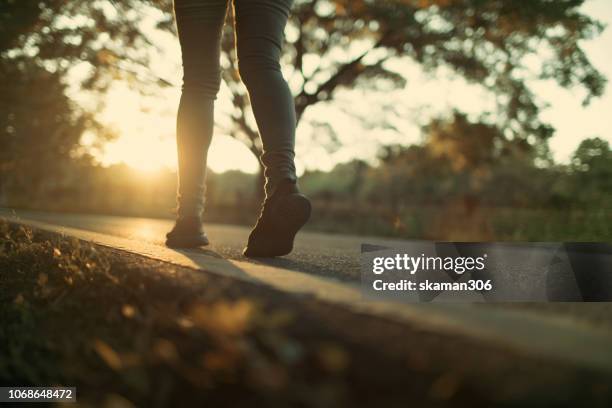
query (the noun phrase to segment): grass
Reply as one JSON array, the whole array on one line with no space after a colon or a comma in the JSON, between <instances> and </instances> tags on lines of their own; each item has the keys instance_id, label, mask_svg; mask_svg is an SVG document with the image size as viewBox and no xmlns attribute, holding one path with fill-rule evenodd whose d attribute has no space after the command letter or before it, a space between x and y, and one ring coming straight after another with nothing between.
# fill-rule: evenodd
<instances>
[{"instance_id":1,"label":"grass","mask_svg":"<svg viewBox=\"0 0 612 408\"><path fill-rule=\"evenodd\" d=\"M328 232L385 236L414 239L423 239L443 241L510 241L569 242L580 241L607 242L612 240L612 212L608 209L574 210L481 207L470 213L454 206L408 207L404 208L396 214L386 213L381 210L375 210L367 206L356 206L344 207L328 205L319 205L315 204L315 210L307 228Z\"/></svg>"},{"instance_id":2,"label":"grass","mask_svg":"<svg viewBox=\"0 0 612 408\"><path fill-rule=\"evenodd\" d=\"M294 406L305 407L406 406L408 402L415 406L489 407L494 406L561 406L571 401L601 408L612 402L611 376L576 368L457 337L451 337L383 319L361 315L306 297L295 297L260 286L173 265L0 221L0 385L75 385L80 406Z\"/></svg>"}]
</instances>

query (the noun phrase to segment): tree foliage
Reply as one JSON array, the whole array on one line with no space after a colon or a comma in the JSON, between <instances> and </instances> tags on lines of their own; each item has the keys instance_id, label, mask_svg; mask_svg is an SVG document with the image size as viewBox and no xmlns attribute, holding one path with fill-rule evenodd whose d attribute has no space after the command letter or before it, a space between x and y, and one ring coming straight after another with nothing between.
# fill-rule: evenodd
<instances>
[{"instance_id":1,"label":"tree foliage","mask_svg":"<svg viewBox=\"0 0 612 408\"><path fill-rule=\"evenodd\" d=\"M602 25L580 11L583 0L550 1L546 0L382 0L297 0L290 24L284 58L290 69L289 79L291 84L297 84L296 108L299 119L308 107L320 102L331 101L338 90L358 86L374 89L383 85L404 86L406 79L401 73L389 68L388 60L408 57L431 72L444 66L467 80L481 85L495 95L497 103L497 127L502 130L505 138L529 140L531 145L543 145L555 130L540 118L542 103L529 87L529 81L536 78L554 80L561 87L580 87L585 91L584 104L602 94L606 80L588 59L581 45L583 40L592 38L602 31ZM256 130L246 118L245 110L248 106L248 98L240 86L231 86L235 107L234 119L241 137L251 141L251 149L257 153ZM230 85L237 81L231 37L224 44L227 60L225 79Z\"/></svg>"},{"instance_id":2,"label":"tree foliage","mask_svg":"<svg viewBox=\"0 0 612 408\"><path fill-rule=\"evenodd\" d=\"M43 0L37 1L5 0L0 3L0 142L0 195L30 191L33 196L57 182L72 158L84 132L88 130L105 139L110 135L95 119L95 111L78 105L68 97L70 86L92 91L101 97L112 81L121 79L143 84L147 56L146 47L151 46L139 30L138 22L141 18L137 11L144 6L142 0L121 1L115 9L108 1ZM76 67L80 68L78 76L73 72Z\"/></svg>"},{"instance_id":3,"label":"tree foliage","mask_svg":"<svg viewBox=\"0 0 612 408\"><path fill-rule=\"evenodd\" d=\"M46 0L36 1L4 0L0 6L0 56L3 63L17 64L24 69L35 64L51 72L56 72L65 79L71 69L78 65L85 67L82 77L82 86L104 92L112 81L121 79L143 83L152 82L147 62L151 49L156 47L141 30L141 24L146 12L153 6L170 10L168 0L127 0L117 1L97 0L85 2L73 0ZM163 25L164 19L160 17L159 23Z\"/></svg>"},{"instance_id":4,"label":"tree foliage","mask_svg":"<svg viewBox=\"0 0 612 408\"><path fill-rule=\"evenodd\" d=\"M603 25L581 12L582 0L295 0L283 57L287 77L295 91L296 111L300 119L312 105L333 101L340 90L358 87L369 90L406 86L405 73L392 68L391 61L407 57L432 73L444 66L469 81L481 85L495 95L498 107L496 121L478 124L470 123L458 112L452 121L434 121L425 132L432 138L426 153L464 176L467 184L487 174L488 163L517 155L501 154L508 151L524 152L523 160L535 160L530 148L537 147L542 158L546 152L546 141L553 133L552 127L540 118L542 103L530 88L532 79L551 79L562 87L582 88L585 103L603 93L605 80L589 61L582 47L583 41L599 34ZM127 80L149 89L168 84L152 75L148 63L150 51L156 47L141 28L145 19L156 19L159 28L174 31L170 0L43 0L37 1L5 0L0 5L0 84L2 91L0 133L3 148L2 168L16 172L17 156L23 165L37 161L39 151L59 152L53 160L44 160L45 166L68 159L84 129L100 129L90 112L70 102L66 96L68 85L75 86L72 70L80 66L80 87L103 93L114 80ZM223 77L231 92L233 107L229 134L244 142L258 156L261 152L257 129L249 114L249 99L238 75L231 24L227 24L223 45ZM424 147L416 146L406 154L418 155Z\"/></svg>"},{"instance_id":5,"label":"tree foliage","mask_svg":"<svg viewBox=\"0 0 612 408\"><path fill-rule=\"evenodd\" d=\"M608 210L612 209L612 149L610 143L600 138L596 137L586 139L582 141L573 155L572 166L574 180L572 193L575 197L575 201L584 204L592 206L593 204L598 205Z\"/></svg>"}]
</instances>

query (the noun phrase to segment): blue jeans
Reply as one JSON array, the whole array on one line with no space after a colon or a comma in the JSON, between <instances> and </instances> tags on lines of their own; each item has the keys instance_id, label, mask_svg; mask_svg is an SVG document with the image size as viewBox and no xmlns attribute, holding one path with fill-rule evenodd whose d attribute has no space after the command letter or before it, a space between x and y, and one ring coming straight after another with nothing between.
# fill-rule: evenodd
<instances>
[{"instance_id":1,"label":"blue jeans","mask_svg":"<svg viewBox=\"0 0 612 408\"><path fill-rule=\"evenodd\" d=\"M220 88L220 42L226 14L230 0L174 0L175 15L181 48L184 73L182 90L177 119L177 144L179 168L178 207L179 216L201 216L204 204L207 153L212 138L214 122L214 101ZM293 0L233 0L235 15L235 29L239 74L247 89L263 146L263 154L260 158L265 170L267 195L271 194L278 182L284 179L296 179L294 157L296 117L293 97L281 72L279 63L285 28Z\"/></svg>"}]
</instances>

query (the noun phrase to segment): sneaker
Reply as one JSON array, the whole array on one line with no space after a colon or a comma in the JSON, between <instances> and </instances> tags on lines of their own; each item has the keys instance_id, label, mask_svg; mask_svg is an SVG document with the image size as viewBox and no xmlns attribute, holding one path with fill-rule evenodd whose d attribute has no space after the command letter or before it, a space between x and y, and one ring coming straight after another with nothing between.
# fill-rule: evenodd
<instances>
[{"instance_id":1,"label":"sneaker","mask_svg":"<svg viewBox=\"0 0 612 408\"><path fill-rule=\"evenodd\" d=\"M281 183L271 197L265 200L258 220L249 237L248 242L243 254L248 257L271 257L287 255L292 251L295 235L309 219L311 211L311 204L307 197L300 193L294 181L286 180Z\"/></svg>"},{"instance_id":2,"label":"sneaker","mask_svg":"<svg viewBox=\"0 0 612 408\"><path fill-rule=\"evenodd\" d=\"M208 245L209 241L203 229L201 219L195 215L191 217L179 217L176 221L175 225L171 231L166 234L166 246L173 248L191 248Z\"/></svg>"}]
</instances>

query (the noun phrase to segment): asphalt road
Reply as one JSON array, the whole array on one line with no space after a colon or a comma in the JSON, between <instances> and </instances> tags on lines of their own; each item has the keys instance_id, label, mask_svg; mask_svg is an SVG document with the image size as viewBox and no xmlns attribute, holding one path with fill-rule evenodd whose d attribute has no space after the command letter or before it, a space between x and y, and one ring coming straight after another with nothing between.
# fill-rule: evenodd
<instances>
[{"instance_id":1,"label":"asphalt road","mask_svg":"<svg viewBox=\"0 0 612 408\"><path fill-rule=\"evenodd\" d=\"M206 229L212 244L206 248L214 251L225 258L257 264L264 264L333 278L338 280L358 282L360 278L360 247L364 243L386 247L401 245L403 241L376 237L344 235L304 231L298 234L294 251L289 256L274 259L254 260L242 256L242 250L248 236L249 228L242 226L214 224L207 224ZM29 211L0 209L0 216L16 220L23 219L100 233L118 237L147 242L152 244L163 245L165 234L173 225L173 220L82 214L46 213ZM612 329L612 303L520 303L488 303L478 307L518 308L527 312L555 316ZM506 285L515 281L519 281L517 273L521 273L516 263L521 261L521 254L511 254L507 257L514 265L514 270L509 270L502 275ZM523 265L529 265L532 260L523 258ZM607 256L609 262L612 256Z\"/></svg>"},{"instance_id":2,"label":"asphalt road","mask_svg":"<svg viewBox=\"0 0 612 408\"><path fill-rule=\"evenodd\" d=\"M384 246L397 245L403 241L382 238L309 232L300 232L296 239L294 251L288 256L282 258L259 261L246 258L241 254L251 228L242 226L215 224L206 224L205 228L212 244L207 247L226 258L258 263L264 262L269 265L277 266L293 270L321 275L347 281L357 281L360 277L359 257L361 244L365 243ZM141 218L83 214L46 213L19 210L16 215L25 219L112 235L130 239L134 239L160 245L164 244L165 235L172 227L174 221L166 219ZM1 209L0 216L11 216L11 210Z\"/></svg>"}]
</instances>

